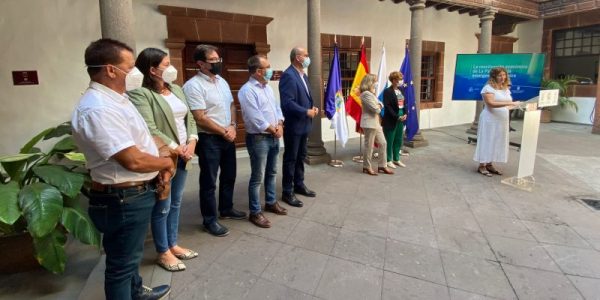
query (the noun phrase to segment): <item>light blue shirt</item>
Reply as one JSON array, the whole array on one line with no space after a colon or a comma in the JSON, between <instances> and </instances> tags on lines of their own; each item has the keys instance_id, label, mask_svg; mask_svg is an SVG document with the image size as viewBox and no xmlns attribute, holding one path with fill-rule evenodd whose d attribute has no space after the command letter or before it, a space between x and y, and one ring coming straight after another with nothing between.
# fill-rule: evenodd
<instances>
[{"instance_id":1,"label":"light blue shirt","mask_svg":"<svg viewBox=\"0 0 600 300\"><path fill-rule=\"evenodd\" d=\"M272 125L272 126L276 127L279 122L284 120L280 107L276 102L272 88L267 84L263 84L251 76L249 81L242 86L238 93L238 97L242 111L246 133L255 134L265 133L267 128Z\"/></svg>"},{"instance_id":2,"label":"light blue shirt","mask_svg":"<svg viewBox=\"0 0 600 300\"><path fill-rule=\"evenodd\" d=\"M190 79L184 84L183 89L187 99L190 110L205 110L207 117L221 127L228 127L231 122L231 105L233 98L229 85L222 77L218 75L214 79L200 72ZM197 131L204 132L208 132L199 126Z\"/></svg>"}]
</instances>

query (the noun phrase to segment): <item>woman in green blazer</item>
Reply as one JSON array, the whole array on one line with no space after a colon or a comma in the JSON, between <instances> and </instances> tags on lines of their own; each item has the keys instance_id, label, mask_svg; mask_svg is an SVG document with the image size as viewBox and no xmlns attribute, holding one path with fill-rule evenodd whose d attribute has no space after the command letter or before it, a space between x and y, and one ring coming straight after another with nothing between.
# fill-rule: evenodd
<instances>
[{"instance_id":1,"label":"woman in green blazer","mask_svg":"<svg viewBox=\"0 0 600 300\"><path fill-rule=\"evenodd\" d=\"M186 267L179 259L189 259L199 256L195 251L180 247L177 243L177 237L180 209L187 172L185 167L193 155L198 138L196 125L184 94L180 87L172 83L177 77L177 71L170 63L169 56L164 51L154 48L146 48L138 55L135 66L144 74L143 87L132 91L128 92L130 100L145 120L152 135L162 141L178 154L177 170L171 181L170 197L156 202L151 216L151 228L156 249L158 253L157 264L169 271L183 271Z\"/></svg>"}]
</instances>

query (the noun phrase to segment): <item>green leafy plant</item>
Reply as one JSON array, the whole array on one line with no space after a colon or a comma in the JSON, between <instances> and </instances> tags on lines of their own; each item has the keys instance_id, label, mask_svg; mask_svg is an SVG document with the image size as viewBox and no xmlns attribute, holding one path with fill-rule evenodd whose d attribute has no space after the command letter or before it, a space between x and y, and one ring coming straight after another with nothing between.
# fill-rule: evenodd
<instances>
[{"instance_id":1,"label":"green leafy plant","mask_svg":"<svg viewBox=\"0 0 600 300\"><path fill-rule=\"evenodd\" d=\"M576 102L571 99L567 96L567 91L570 85L578 83L577 77L573 75L569 75L562 79L547 79L542 81L542 89L559 89L559 104L561 108L569 107L573 108L578 113L578 106Z\"/></svg>"},{"instance_id":2,"label":"green leafy plant","mask_svg":"<svg viewBox=\"0 0 600 300\"><path fill-rule=\"evenodd\" d=\"M34 137L20 149L19 154L0 157L0 236L28 233L32 237L37 261L44 267L55 274L64 272L66 260L65 245L69 233L85 244L100 246L100 235L80 203L82 196L81 192L85 182L90 180L85 166L85 159L82 153L78 153L72 136L71 124L67 122L45 130ZM42 141L53 139L59 139L48 152L43 152L37 145Z\"/></svg>"}]
</instances>

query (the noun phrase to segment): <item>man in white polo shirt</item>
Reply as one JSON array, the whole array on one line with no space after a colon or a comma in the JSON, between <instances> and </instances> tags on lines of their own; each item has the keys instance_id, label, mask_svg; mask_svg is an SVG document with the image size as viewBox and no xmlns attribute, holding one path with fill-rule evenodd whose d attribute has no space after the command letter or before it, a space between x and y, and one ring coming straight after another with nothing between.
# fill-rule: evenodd
<instances>
[{"instance_id":1,"label":"man in white polo shirt","mask_svg":"<svg viewBox=\"0 0 600 300\"><path fill-rule=\"evenodd\" d=\"M156 185L153 180L159 175L166 180L174 173L174 162L168 157L158 157L158 150L144 120L126 96L125 91L140 87L144 76L135 67L132 49L119 41L108 39L100 39L90 44L85 51L85 61L91 81L89 87L81 98L72 115L73 136L78 147L85 155L92 180L89 196L89 215L98 230L103 233L103 246L106 252L105 291L106 299L161 299L169 293L171 287L164 285L152 289L144 286L138 271L143 252L143 245L150 219L152 209L156 200Z\"/></svg>"},{"instance_id":2,"label":"man in white polo shirt","mask_svg":"<svg viewBox=\"0 0 600 300\"><path fill-rule=\"evenodd\" d=\"M246 218L246 213L238 211L233 208L233 194L236 176L236 151L234 141L236 137L236 110L233 98L229 85L220 75L222 68L222 60L219 56L216 47L209 45L198 45L194 52L194 59L200 70L197 75L186 82L183 87L189 106L198 127L199 140L196 148L200 169L200 205L204 228L211 234L217 236L226 236L230 231L218 222L215 192L216 188L217 175L219 175L219 202L218 209L221 218L228 218L241 220Z\"/></svg>"}]
</instances>

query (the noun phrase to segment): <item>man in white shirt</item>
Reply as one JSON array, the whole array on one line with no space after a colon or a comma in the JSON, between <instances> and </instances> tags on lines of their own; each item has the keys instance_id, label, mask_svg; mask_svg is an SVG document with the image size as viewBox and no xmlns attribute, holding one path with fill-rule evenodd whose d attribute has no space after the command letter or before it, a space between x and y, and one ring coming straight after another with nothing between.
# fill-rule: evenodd
<instances>
[{"instance_id":1,"label":"man in white shirt","mask_svg":"<svg viewBox=\"0 0 600 300\"><path fill-rule=\"evenodd\" d=\"M260 198L260 190L261 182L264 178L265 200L265 210L280 215L287 215L287 210L279 205L276 199L276 187L277 159L279 151L279 140L283 135L283 123L284 119L280 108L276 101L272 90L268 83L272 76L273 71L267 58L262 55L255 55L248 60L248 68L251 75L249 81L238 91L238 97L243 115L246 132L246 145L250 156L251 168L251 175L248 190L250 215L249 220L258 227L267 228L271 227L271 222L261 213Z\"/></svg>"},{"instance_id":2,"label":"man in white shirt","mask_svg":"<svg viewBox=\"0 0 600 300\"><path fill-rule=\"evenodd\" d=\"M219 174L219 202L218 209L221 218L228 218L241 220L246 218L246 213L238 211L233 208L233 196L236 174L236 151L234 141L236 137L236 111L231 91L228 84L220 75L222 68L222 60L219 56L216 47L209 45L198 45L194 52L194 59L200 70L197 75L186 82L183 87L189 106L198 127L199 140L196 148L200 169L200 206L205 230L216 236L227 236L230 230L217 221L217 208L215 195L217 176Z\"/></svg>"},{"instance_id":3,"label":"man in white shirt","mask_svg":"<svg viewBox=\"0 0 600 300\"><path fill-rule=\"evenodd\" d=\"M158 157L158 150L143 119L125 95L126 89L136 88L143 78L135 66L132 48L118 41L109 39L100 39L90 44L85 51L85 61L91 81L90 85L81 98L72 115L73 137L86 158L92 181L89 197L89 215L99 231L103 233L103 246L106 253L105 290L106 299L161 299L169 293L171 287L164 285L152 289L144 286L138 271L143 252L143 245L150 219L152 209L156 200L156 185L153 180L158 176L167 181L174 171L173 161L166 157Z\"/></svg>"}]
</instances>

